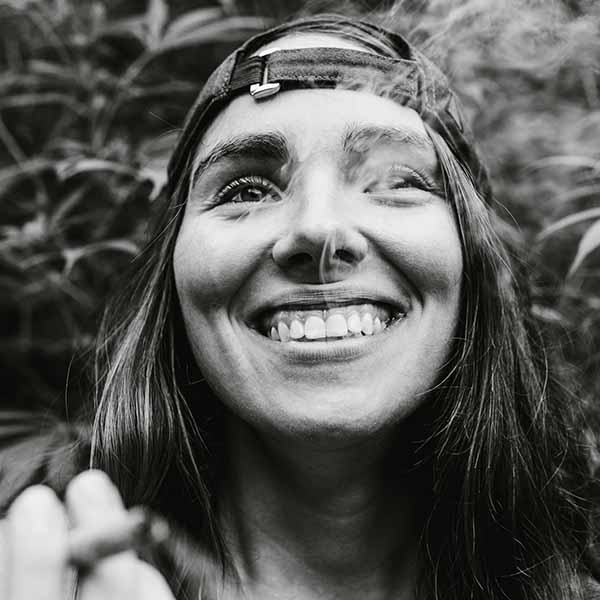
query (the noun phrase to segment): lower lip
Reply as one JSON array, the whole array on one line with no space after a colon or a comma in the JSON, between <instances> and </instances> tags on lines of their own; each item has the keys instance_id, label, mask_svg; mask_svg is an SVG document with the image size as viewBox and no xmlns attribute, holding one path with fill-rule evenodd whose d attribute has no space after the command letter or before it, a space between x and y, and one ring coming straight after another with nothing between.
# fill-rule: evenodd
<instances>
[{"instance_id":1,"label":"lower lip","mask_svg":"<svg viewBox=\"0 0 600 600\"><path fill-rule=\"evenodd\" d=\"M275 351L285 359L295 362L312 363L344 361L359 358L381 347L393 332L401 328L407 317L403 317L389 326L383 331L377 334L366 336L357 336L325 341L291 341L284 342L273 340L261 334L254 329L250 328L251 334L270 351Z\"/></svg>"}]
</instances>

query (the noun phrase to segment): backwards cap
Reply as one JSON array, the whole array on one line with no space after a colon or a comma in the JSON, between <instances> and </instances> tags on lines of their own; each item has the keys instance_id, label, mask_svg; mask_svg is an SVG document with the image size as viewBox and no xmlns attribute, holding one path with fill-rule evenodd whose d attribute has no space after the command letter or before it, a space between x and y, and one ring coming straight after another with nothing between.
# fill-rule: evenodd
<instances>
[{"instance_id":1,"label":"backwards cap","mask_svg":"<svg viewBox=\"0 0 600 600\"><path fill-rule=\"evenodd\" d=\"M429 126L441 135L485 198L489 196L490 186L486 171L477 154L460 112L458 101L445 76L431 61L408 44L406 40L397 34L364 21L333 15L324 15L297 20L274 28L251 38L223 61L206 82L188 115L183 130L168 167L168 183L171 194L186 171L186 166L191 159L200 140L215 117L233 98L248 93L258 102L287 90L317 88L367 90L414 109ZM267 44L290 33L307 32L312 30L344 36L359 42L375 53L343 48L315 47L292 49L270 49L264 54L254 54Z\"/></svg>"}]
</instances>

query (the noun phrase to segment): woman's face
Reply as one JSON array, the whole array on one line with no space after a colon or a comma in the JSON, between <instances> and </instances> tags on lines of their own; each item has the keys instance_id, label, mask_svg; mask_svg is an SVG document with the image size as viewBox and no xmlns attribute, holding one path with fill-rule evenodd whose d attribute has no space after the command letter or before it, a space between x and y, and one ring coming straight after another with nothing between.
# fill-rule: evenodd
<instances>
[{"instance_id":1,"label":"woman's face","mask_svg":"<svg viewBox=\"0 0 600 600\"><path fill-rule=\"evenodd\" d=\"M198 365L216 393L235 415L264 432L349 440L382 434L423 402L448 358L458 315L463 263L460 242L451 208L441 196L436 155L417 112L367 92L313 89L283 92L257 103L249 94L237 98L215 119L204 137L196 161L200 166L190 193L174 254L175 279L185 324ZM319 36L318 45L337 45L332 36Z\"/></svg>"}]
</instances>

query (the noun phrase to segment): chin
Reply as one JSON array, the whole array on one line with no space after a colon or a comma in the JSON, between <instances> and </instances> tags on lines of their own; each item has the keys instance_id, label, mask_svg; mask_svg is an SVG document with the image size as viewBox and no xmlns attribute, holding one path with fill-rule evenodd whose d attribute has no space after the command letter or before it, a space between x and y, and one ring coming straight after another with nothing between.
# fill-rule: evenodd
<instances>
[{"instance_id":1,"label":"chin","mask_svg":"<svg viewBox=\"0 0 600 600\"><path fill-rule=\"evenodd\" d=\"M270 402L268 414L254 414L255 426L261 430L268 422L268 428L278 436L290 436L307 440L332 441L362 441L386 435L395 428L415 409L414 403L398 401L396 395L393 403L387 398L378 398L366 389L352 394L347 391L321 390L312 394L291 394L285 398L290 401L283 404Z\"/></svg>"}]
</instances>

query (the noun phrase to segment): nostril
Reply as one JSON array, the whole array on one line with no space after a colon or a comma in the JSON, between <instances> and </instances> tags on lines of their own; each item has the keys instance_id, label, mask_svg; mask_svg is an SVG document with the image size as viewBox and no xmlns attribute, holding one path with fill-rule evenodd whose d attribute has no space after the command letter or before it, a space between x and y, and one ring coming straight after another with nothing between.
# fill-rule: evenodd
<instances>
[{"instance_id":1,"label":"nostril","mask_svg":"<svg viewBox=\"0 0 600 600\"><path fill-rule=\"evenodd\" d=\"M274 262L280 269L295 277L318 281L328 278L340 276L355 268L366 257L368 249L367 242L363 235L351 227L331 226L326 223L312 229L305 223L301 223L302 227L299 225L276 241L272 248L271 255Z\"/></svg>"},{"instance_id":2,"label":"nostril","mask_svg":"<svg viewBox=\"0 0 600 600\"><path fill-rule=\"evenodd\" d=\"M353 253L347 250L343 249L339 249L335 251L333 256L339 260L348 263L355 263L355 257Z\"/></svg>"},{"instance_id":3,"label":"nostril","mask_svg":"<svg viewBox=\"0 0 600 600\"><path fill-rule=\"evenodd\" d=\"M287 258L286 263L289 268L299 267L309 265L313 262L312 256L308 253L295 253Z\"/></svg>"}]
</instances>

